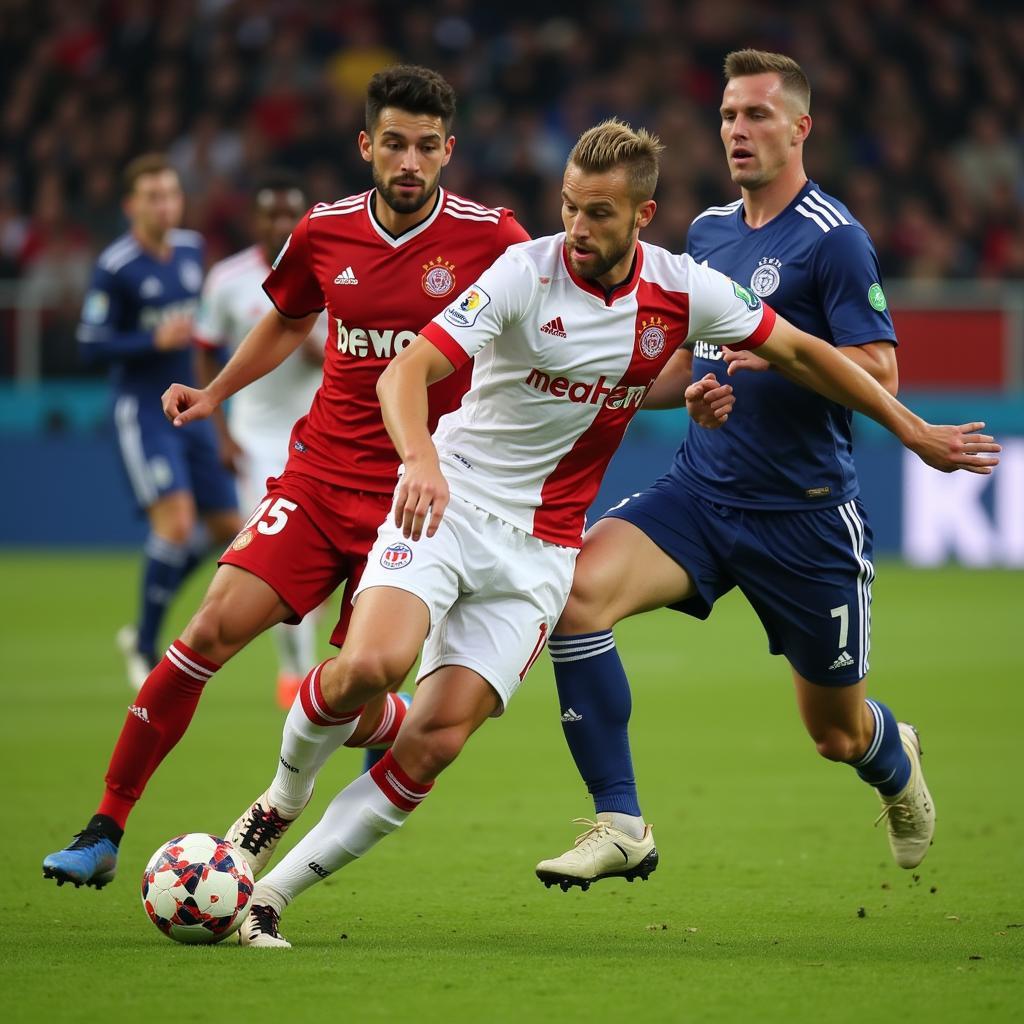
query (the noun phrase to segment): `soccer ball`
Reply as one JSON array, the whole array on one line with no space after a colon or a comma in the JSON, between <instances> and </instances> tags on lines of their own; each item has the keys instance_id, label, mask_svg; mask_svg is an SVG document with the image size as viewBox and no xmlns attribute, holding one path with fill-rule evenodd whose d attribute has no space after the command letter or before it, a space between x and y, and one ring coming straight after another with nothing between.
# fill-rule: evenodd
<instances>
[{"instance_id":1,"label":"soccer ball","mask_svg":"<svg viewBox=\"0 0 1024 1024\"><path fill-rule=\"evenodd\" d=\"M234 933L241 925L247 913L253 891L254 881L251 869L236 848L227 840L203 833L190 833L171 839L154 853L143 874L141 892L143 905L152 922L169 938L186 944L215 943Z\"/></svg>"}]
</instances>

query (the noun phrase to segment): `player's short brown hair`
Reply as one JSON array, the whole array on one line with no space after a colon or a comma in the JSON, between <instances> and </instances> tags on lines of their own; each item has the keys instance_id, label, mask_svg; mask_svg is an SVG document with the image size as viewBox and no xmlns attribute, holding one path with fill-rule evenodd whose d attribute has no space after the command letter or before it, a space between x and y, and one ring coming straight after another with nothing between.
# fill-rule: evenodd
<instances>
[{"instance_id":1,"label":"player's short brown hair","mask_svg":"<svg viewBox=\"0 0 1024 1024\"><path fill-rule=\"evenodd\" d=\"M127 166L122 173L122 193L126 196L131 195L135 190L139 178L147 175L161 173L168 170L176 170L165 155L160 153L146 153L134 158Z\"/></svg>"},{"instance_id":2,"label":"player's short brown hair","mask_svg":"<svg viewBox=\"0 0 1024 1024\"><path fill-rule=\"evenodd\" d=\"M774 73L779 74L783 90L798 102L802 114L810 111L811 88L808 78L798 63L790 57L783 54L753 49L744 49L731 52L726 56L724 63L724 74L727 82L735 78L766 73Z\"/></svg>"},{"instance_id":3,"label":"player's short brown hair","mask_svg":"<svg viewBox=\"0 0 1024 1024\"><path fill-rule=\"evenodd\" d=\"M408 113L433 115L442 119L446 135L450 134L456 111L456 98L453 88L440 74L428 68L420 66L399 64L388 67L374 74L368 86L365 119L367 133L372 135L381 111L387 107L393 107Z\"/></svg>"},{"instance_id":4,"label":"player's short brown hair","mask_svg":"<svg viewBox=\"0 0 1024 1024\"><path fill-rule=\"evenodd\" d=\"M601 173L619 166L626 166L632 198L638 203L653 198L659 173L659 157L664 148L658 137L641 128L634 130L628 123L611 118L583 133L569 154L567 164L572 164L587 173Z\"/></svg>"}]
</instances>

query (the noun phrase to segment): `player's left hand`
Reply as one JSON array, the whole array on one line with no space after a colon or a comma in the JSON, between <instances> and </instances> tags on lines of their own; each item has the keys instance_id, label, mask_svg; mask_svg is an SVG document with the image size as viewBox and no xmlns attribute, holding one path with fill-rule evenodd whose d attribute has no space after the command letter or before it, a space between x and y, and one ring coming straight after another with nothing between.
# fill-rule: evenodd
<instances>
[{"instance_id":1,"label":"player's left hand","mask_svg":"<svg viewBox=\"0 0 1024 1024\"><path fill-rule=\"evenodd\" d=\"M978 433L985 426L984 422L973 422L956 426L924 424L919 436L906 443L907 447L916 453L927 465L946 473L961 470L981 474L990 474L999 461L994 455L1002 450L992 436Z\"/></svg>"},{"instance_id":2,"label":"player's left hand","mask_svg":"<svg viewBox=\"0 0 1024 1024\"><path fill-rule=\"evenodd\" d=\"M741 370L763 371L771 369L773 364L749 350L742 350L736 351L726 348L723 354L723 359L727 365L727 374L732 375Z\"/></svg>"},{"instance_id":3,"label":"player's left hand","mask_svg":"<svg viewBox=\"0 0 1024 1024\"><path fill-rule=\"evenodd\" d=\"M394 514L395 525L401 528L404 537L415 541L420 539L425 521L429 520L426 527L426 537L433 537L437 531L450 498L449 488L435 455L433 459L422 463L405 463L404 472L397 491Z\"/></svg>"},{"instance_id":4,"label":"player's left hand","mask_svg":"<svg viewBox=\"0 0 1024 1024\"><path fill-rule=\"evenodd\" d=\"M700 426L709 429L720 427L726 422L735 402L735 398L731 385L720 385L714 374L709 372L700 380L692 382L686 389L684 393L687 411L691 420Z\"/></svg>"}]
</instances>

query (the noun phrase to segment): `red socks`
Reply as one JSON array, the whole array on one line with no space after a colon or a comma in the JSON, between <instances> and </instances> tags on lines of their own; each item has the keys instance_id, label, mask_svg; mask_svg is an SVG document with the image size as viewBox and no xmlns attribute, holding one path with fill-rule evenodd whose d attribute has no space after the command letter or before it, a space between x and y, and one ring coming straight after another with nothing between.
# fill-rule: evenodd
<instances>
[{"instance_id":1,"label":"red socks","mask_svg":"<svg viewBox=\"0 0 1024 1024\"><path fill-rule=\"evenodd\" d=\"M115 747L105 779L107 789L96 813L111 817L123 830L127 818L152 774L185 732L192 718L206 682L221 667L193 651L177 639L148 677L130 708Z\"/></svg>"}]
</instances>

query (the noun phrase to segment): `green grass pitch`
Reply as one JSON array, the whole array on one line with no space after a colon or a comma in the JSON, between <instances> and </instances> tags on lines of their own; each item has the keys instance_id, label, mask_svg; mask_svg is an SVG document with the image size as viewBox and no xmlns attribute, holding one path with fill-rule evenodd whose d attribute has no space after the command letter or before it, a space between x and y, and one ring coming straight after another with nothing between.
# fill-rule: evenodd
<instances>
[{"instance_id":1,"label":"green grass pitch","mask_svg":"<svg viewBox=\"0 0 1024 1024\"><path fill-rule=\"evenodd\" d=\"M0 973L7 1021L443 1021L972 1021L1019 1021L1024 1003L1024 770L1024 580L1020 574L952 570L918 573L883 563L875 587L872 692L921 728L926 768L939 813L936 844L919 871L903 872L891 864L883 830L871 828L878 801L847 768L819 760L798 721L783 660L769 657L756 617L735 593L724 600L708 624L661 612L622 625L616 635L634 685L634 744L645 813L655 824L662 865L648 883L602 882L586 893L545 890L532 874L535 862L566 847L579 830L569 820L591 808L563 747L549 663L542 658L505 718L487 725L403 831L299 900L283 918L292 951L244 951L237 946L180 947L163 938L144 916L137 887L143 865L158 844L181 831L222 831L271 778L282 720L272 701L272 644L263 637L212 682L189 733L157 774L129 825L117 881L102 892L57 887L41 878L40 858L67 841L93 811L110 747L130 698L111 638L133 608L137 564L134 555L0 555L3 584L3 856L0 874ZM344 750L322 775L306 820L312 824L335 791L358 770L360 754ZM207 568L176 603L170 629L180 628L205 586Z\"/></svg>"}]
</instances>

